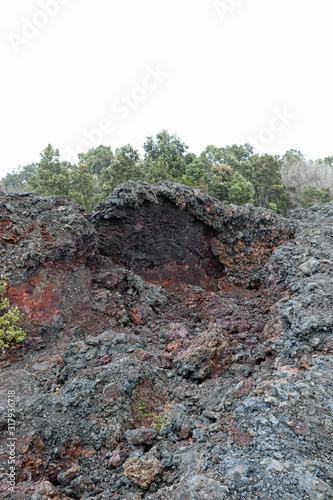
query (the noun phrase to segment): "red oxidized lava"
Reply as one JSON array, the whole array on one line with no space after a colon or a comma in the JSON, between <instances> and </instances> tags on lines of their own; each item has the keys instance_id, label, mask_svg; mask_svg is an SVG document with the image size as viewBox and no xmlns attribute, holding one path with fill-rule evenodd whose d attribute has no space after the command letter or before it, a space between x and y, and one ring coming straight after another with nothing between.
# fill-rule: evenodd
<instances>
[{"instance_id":1,"label":"red oxidized lava","mask_svg":"<svg viewBox=\"0 0 333 500\"><path fill-rule=\"evenodd\" d=\"M38 274L30 278L25 284L14 287L8 286L7 292L7 296L11 303L15 304L25 315L24 319L26 323L40 324L41 325L49 323L59 312L61 303L61 299L59 295L62 292L56 279L44 279Z\"/></svg>"},{"instance_id":2,"label":"red oxidized lava","mask_svg":"<svg viewBox=\"0 0 333 500\"><path fill-rule=\"evenodd\" d=\"M10 244L12 245L16 244L25 238L26 235L34 231L38 224L33 223L28 226L23 233L17 234L12 231L13 222L8 219L2 219L0 222L0 230L1 238L6 244Z\"/></svg>"}]
</instances>

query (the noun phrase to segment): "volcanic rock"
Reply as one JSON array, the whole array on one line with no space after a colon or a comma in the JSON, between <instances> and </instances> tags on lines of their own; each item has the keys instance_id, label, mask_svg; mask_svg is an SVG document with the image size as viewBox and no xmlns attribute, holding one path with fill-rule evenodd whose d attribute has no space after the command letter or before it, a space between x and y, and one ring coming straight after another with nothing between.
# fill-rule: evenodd
<instances>
[{"instance_id":1,"label":"volcanic rock","mask_svg":"<svg viewBox=\"0 0 333 500\"><path fill-rule=\"evenodd\" d=\"M119 186L107 199L96 206L92 214L92 220L100 237L100 249L102 254L112 256L113 260L123 267L131 269L148 281L170 287L183 282L193 285L199 285L206 289L216 290L220 278L231 276L238 282L244 283L249 282L256 284L255 273L264 265L274 248L293 236L294 226L272 212L249 205L238 207L231 205L225 206L202 191L167 181L152 186L147 183L130 181Z\"/></svg>"},{"instance_id":2,"label":"volcanic rock","mask_svg":"<svg viewBox=\"0 0 333 500\"><path fill-rule=\"evenodd\" d=\"M126 461L123 466L124 468L124 475L130 479L130 480L144 489L147 489L153 481L161 475L163 471L163 467L161 463L155 458L145 459L137 456L133 456Z\"/></svg>"},{"instance_id":3,"label":"volcanic rock","mask_svg":"<svg viewBox=\"0 0 333 500\"><path fill-rule=\"evenodd\" d=\"M40 198L32 194L0 194L0 273L8 277L7 298L23 312L21 327L28 333L24 342L0 358L0 497L6 499L51 498L183 500L200 498L322 500L333 498L332 438L333 364L333 204L293 211L285 218L263 208L226 206L199 190L166 181L153 185L130 181L119 187L89 215L75 203L52 197ZM14 494L8 486L9 391L15 391L15 430L16 486Z\"/></svg>"}]
</instances>

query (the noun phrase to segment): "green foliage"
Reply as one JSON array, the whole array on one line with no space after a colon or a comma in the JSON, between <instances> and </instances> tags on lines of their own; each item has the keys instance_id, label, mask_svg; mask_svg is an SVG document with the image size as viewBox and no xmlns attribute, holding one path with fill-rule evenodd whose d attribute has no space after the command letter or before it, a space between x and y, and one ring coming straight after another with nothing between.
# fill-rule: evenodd
<instances>
[{"instance_id":1,"label":"green foliage","mask_svg":"<svg viewBox=\"0 0 333 500\"><path fill-rule=\"evenodd\" d=\"M271 155L266 154L261 156L256 155L252 157L251 161L254 169L254 181L253 183L255 191L255 205L268 208L270 203L275 203L279 213L285 213L287 204L287 192L286 187L282 182L280 170L282 162Z\"/></svg>"},{"instance_id":2,"label":"green foliage","mask_svg":"<svg viewBox=\"0 0 333 500\"><path fill-rule=\"evenodd\" d=\"M60 161L59 149L54 149L50 143L39 156L42 156L38 165L36 174L30 178L28 188L37 194L43 196L57 196L63 198L68 198L70 189L70 179L68 167L62 164Z\"/></svg>"},{"instance_id":3,"label":"green foliage","mask_svg":"<svg viewBox=\"0 0 333 500\"><path fill-rule=\"evenodd\" d=\"M144 180L152 184L156 183L163 180L168 180L176 182L176 180L170 173L169 165L162 157L155 160L150 159L146 164L145 169Z\"/></svg>"},{"instance_id":4,"label":"green foliage","mask_svg":"<svg viewBox=\"0 0 333 500\"><path fill-rule=\"evenodd\" d=\"M129 180L136 180L143 179L144 173L142 165L138 151L128 144L120 148L117 148L109 166L103 170L100 180L101 187L104 197L110 194L115 188L118 185Z\"/></svg>"},{"instance_id":5,"label":"green foliage","mask_svg":"<svg viewBox=\"0 0 333 500\"><path fill-rule=\"evenodd\" d=\"M233 168L241 163L251 160L250 159L253 155L253 148L250 144L246 143L243 145L239 145L235 144L230 146L221 147L219 148L212 145L207 146L201 155L202 162L206 159L210 165L210 167L217 165L227 165Z\"/></svg>"},{"instance_id":6,"label":"green foliage","mask_svg":"<svg viewBox=\"0 0 333 500\"><path fill-rule=\"evenodd\" d=\"M11 173L7 173L5 177L1 181L1 189L7 192L21 192L27 190L27 185L32 175L35 175L37 171L37 164L33 163L25 166L19 166Z\"/></svg>"},{"instance_id":7,"label":"green foliage","mask_svg":"<svg viewBox=\"0 0 333 500\"><path fill-rule=\"evenodd\" d=\"M269 204L268 208L273 211L276 212L277 212L277 205L274 203L269 203Z\"/></svg>"},{"instance_id":8,"label":"green foliage","mask_svg":"<svg viewBox=\"0 0 333 500\"><path fill-rule=\"evenodd\" d=\"M289 149L291 150L286 151L282 158L282 161L289 162L289 163L301 161L305 160L305 158L303 154L299 151L294 149Z\"/></svg>"},{"instance_id":9,"label":"green foliage","mask_svg":"<svg viewBox=\"0 0 333 500\"><path fill-rule=\"evenodd\" d=\"M324 163L326 163L328 165L332 167L333 165L333 156L329 156L324 158Z\"/></svg>"},{"instance_id":10,"label":"green foliage","mask_svg":"<svg viewBox=\"0 0 333 500\"><path fill-rule=\"evenodd\" d=\"M236 204L253 203L253 196L254 190L253 186L254 170L251 160L253 156L253 149L251 145L247 143L243 145L235 145L218 148L212 145L207 146L205 150L200 155L199 159L206 173L205 180L207 184L209 194L226 203L232 202Z\"/></svg>"},{"instance_id":11,"label":"green foliage","mask_svg":"<svg viewBox=\"0 0 333 500\"><path fill-rule=\"evenodd\" d=\"M317 203L324 203L330 200L329 188L332 176L333 155L321 160L307 160L301 152L293 149L288 150L283 156L265 154L255 156L252 145L246 143L242 145L235 144L223 147L208 145L198 158L194 153L188 152L188 146L176 135L163 130L154 137L148 136L144 145L144 160L140 158L139 152L129 144L112 151L110 146L101 145L92 148L86 153L79 153L80 163L76 165L60 161L59 151L49 144L41 154L40 163L17 168L12 174L7 174L0 182L0 188L6 191L33 191L42 196L50 195L75 200L88 211L92 210L96 203L104 199L120 184L129 180L144 180L152 184L165 180L177 182L203 190L224 203L242 204L247 203L272 209L278 213L286 213L287 208L294 208L299 205L308 206Z\"/></svg>"},{"instance_id":12,"label":"green foliage","mask_svg":"<svg viewBox=\"0 0 333 500\"><path fill-rule=\"evenodd\" d=\"M230 202L237 205L241 205L247 203L253 204L254 201L253 196L253 190L251 182L247 181L240 173L236 172L234 174L232 183L229 189L228 195Z\"/></svg>"},{"instance_id":13,"label":"green foliage","mask_svg":"<svg viewBox=\"0 0 333 500\"><path fill-rule=\"evenodd\" d=\"M20 319L22 315L20 313L17 307L10 308L8 299L4 297L6 291L7 285L7 281L5 277L1 275L0 284L0 312L5 311L0 317L0 348L14 348L16 343L20 342L24 339L26 335L21 328L16 325L16 324Z\"/></svg>"},{"instance_id":14,"label":"green foliage","mask_svg":"<svg viewBox=\"0 0 333 500\"><path fill-rule=\"evenodd\" d=\"M89 172L93 175L101 176L106 169L110 166L113 160L114 156L110 146L105 146L101 145L95 148L90 148L87 153L79 153L78 156L82 163L86 164L89 168Z\"/></svg>"},{"instance_id":15,"label":"green foliage","mask_svg":"<svg viewBox=\"0 0 333 500\"><path fill-rule=\"evenodd\" d=\"M255 172L254 167L251 161L252 160L246 160L242 162L238 161L239 160L234 160L232 164L234 171L239 173L240 174L248 181L253 185L255 181Z\"/></svg>"},{"instance_id":16,"label":"green foliage","mask_svg":"<svg viewBox=\"0 0 333 500\"><path fill-rule=\"evenodd\" d=\"M325 188L319 189L314 186L309 186L304 188L301 194L300 201L300 207L307 208L315 205L327 203L331 201L330 190L329 188Z\"/></svg>"},{"instance_id":17,"label":"green foliage","mask_svg":"<svg viewBox=\"0 0 333 500\"><path fill-rule=\"evenodd\" d=\"M222 161L228 165L232 165L232 162L236 160L238 162L244 162L250 159L253 155L253 148L248 142L243 145L239 145L235 144L230 146L228 146L221 148L222 156Z\"/></svg>"},{"instance_id":18,"label":"green foliage","mask_svg":"<svg viewBox=\"0 0 333 500\"><path fill-rule=\"evenodd\" d=\"M168 412L163 412L162 414L158 415L153 415L154 417L155 422L154 423L154 428L157 432L158 431L165 425L171 421L170 418L170 416Z\"/></svg>"},{"instance_id":19,"label":"green foliage","mask_svg":"<svg viewBox=\"0 0 333 500\"><path fill-rule=\"evenodd\" d=\"M96 189L94 177L90 174L88 166L83 163L76 167L70 172L70 187L69 198L74 200L78 202L83 208L89 212L91 212L96 203L100 200L97 192L96 194Z\"/></svg>"},{"instance_id":20,"label":"green foliage","mask_svg":"<svg viewBox=\"0 0 333 500\"><path fill-rule=\"evenodd\" d=\"M213 166L223 165L223 148L218 148L212 145L208 145L205 149L201 154L200 156L200 160L206 165L206 170L210 170Z\"/></svg>"},{"instance_id":21,"label":"green foliage","mask_svg":"<svg viewBox=\"0 0 333 500\"><path fill-rule=\"evenodd\" d=\"M145 418L149 417L150 414L148 412L148 406L146 402L142 401L139 403L139 407L138 414L140 417L145 419Z\"/></svg>"},{"instance_id":22,"label":"green foliage","mask_svg":"<svg viewBox=\"0 0 333 500\"><path fill-rule=\"evenodd\" d=\"M233 175L234 173L231 167L225 166L214 166L211 170L208 183L209 189L209 193L213 196L222 201L225 200L229 200L229 190L231 186L233 179Z\"/></svg>"},{"instance_id":23,"label":"green foliage","mask_svg":"<svg viewBox=\"0 0 333 500\"><path fill-rule=\"evenodd\" d=\"M188 181L183 183L196 187L202 183L206 185L208 177L208 175L205 169L204 165L198 158L194 158L192 161L186 168L185 179Z\"/></svg>"},{"instance_id":24,"label":"green foliage","mask_svg":"<svg viewBox=\"0 0 333 500\"><path fill-rule=\"evenodd\" d=\"M156 431L158 431L165 425L169 422L170 422L170 416L168 411L165 411L158 415L156 413L148 412L148 405L145 401L141 401L139 405L138 416L139 414L140 418L147 419L152 419L154 423L153 426Z\"/></svg>"},{"instance_id":25,"label":"green foliage","mask_svg":"<svg viewBox=\"0 0 333 500\"><path fill-rule=\"evenodd\" d=\"M75 200L88 211L91 211L95 204L112 192L117 185L130 179L136 180L144 178L142 163L138 151L129 145L118 148L114 155L110 147L100 146L91 149L86 153L78 154L82 162L78 165L71 165L65 162L60 162L59 150L54 148L49 144L41 154L41 159L37 166L35 174L30 177L28 189L42 196L55 196Z\"/></svg>"},{"instance_id":26,"label":"green foliage","mask_svg":"<svg viewBox=\"0 0 333 500\"><path fill-rule=\"evenodd\" d=\"M185 156L185 161L186 165L188 165L192 163L197 157L194 153L187 153Z\"/></svg>"},{"instance_id":27,"label":"green foliage","mask_svg":"<svg viewBox=\"0 0 333 500\"><path fill-rule=\"evenodd\" d=\"M183 143L177 135L171 135L165 130L163 130L156 135L155 141L152 136L149 136L143 146L145 153L144 162L147 169L159 160L162 160L163 167L167 169L167 174L175 179L179 178L185 173L186 165L186 151L189 147Z\"/></svg>"}]
</instances>

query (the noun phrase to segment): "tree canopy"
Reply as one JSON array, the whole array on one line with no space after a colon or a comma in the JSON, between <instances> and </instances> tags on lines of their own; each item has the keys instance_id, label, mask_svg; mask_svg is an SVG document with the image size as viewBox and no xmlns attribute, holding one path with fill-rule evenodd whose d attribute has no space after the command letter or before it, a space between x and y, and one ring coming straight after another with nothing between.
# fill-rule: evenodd
<instances>
[{"instance_id":1,"label":"tree canopy","mask_svg":"<svg viewBox=\"0 0 333 500\"><path fill-rule=\"evenodd\" d=\"M78 164L72 164L60 160L59 150L50 144L41 152L39 162L21 166L5 176L0 182L1 189L8 191L32 191L42 196L55 196L75 200L89 212L95 204L110 194L116 186L128 180L144 180L151 183L155 183L165 179L181 183L201 189L225 203L243 204L247 203L272 209L283 214L289 209L314 204L325 203L331 200L331 190L333 183L333 155L315 161L309 160L298 150L290 149L282 156L255 153L251 144L219 146L209 145L198 155L188 151L188 146L175 134L163 130L154 137L149 135L143 145L144 154L142 159L139 152L129 144L112 150L110 146L101 145L91 148L85 153L78 153Z\"/></svg>"}]
</instances>

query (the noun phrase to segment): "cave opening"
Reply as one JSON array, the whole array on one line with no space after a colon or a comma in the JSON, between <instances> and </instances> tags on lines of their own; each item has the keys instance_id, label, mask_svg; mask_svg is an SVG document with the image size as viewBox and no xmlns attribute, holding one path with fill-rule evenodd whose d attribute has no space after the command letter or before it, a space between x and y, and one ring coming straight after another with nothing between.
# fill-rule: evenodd
<instances>
[{"instance_id":1,"label":"cave opening","mask_svg":"<svg viewBox=\"0 0 333 500\"><path fill-rule=\"evenodd\" d=\"M99 223L100 249L103 254L112 258L115 263L140 275L144 280L170 288L180 284L198 285L207 290L217 290L217 280L226 275L226 267L212 251L212 240L217 237L217 232L212 228L204 224L186 210L181 210L167 199L157 204L146 201L135 210L124 210L121 217L112 217Z\"/></svg>"}]
</instances>

